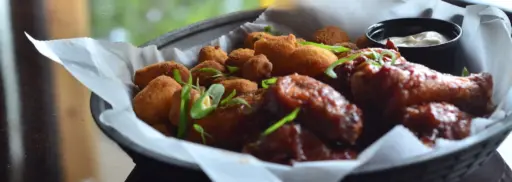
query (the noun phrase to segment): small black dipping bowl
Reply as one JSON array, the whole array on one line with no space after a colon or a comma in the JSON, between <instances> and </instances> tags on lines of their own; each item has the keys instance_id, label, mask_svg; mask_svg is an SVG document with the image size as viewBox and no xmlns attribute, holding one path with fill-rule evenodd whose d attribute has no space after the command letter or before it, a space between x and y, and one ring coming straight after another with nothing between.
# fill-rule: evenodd
<instances>
[{"instance_id":1,"label":"small black dipping bowl","mask_svg":"<svg viewBox=\"0 0 512 182\"><path fill-rule=\"evenodd\" d=\"M460 70L455 70L455 57L456 53L459 48L460 38L462 35L462 28L457 24L447 21L437 19L425 18L403 18L401 19L393 19L380 22L373 25L367 29L366 36L370 42L370 47L384 47L384 44L378 42L391 37L403 37L416 34L427 31L435 31L445 36L448 40L447 42L435 45L422 47L402 47L398 46L399 51L406 60L424 65L432 69L445 73L449 73L453 74L460 73Z\"/></svg>"}]
</instances>

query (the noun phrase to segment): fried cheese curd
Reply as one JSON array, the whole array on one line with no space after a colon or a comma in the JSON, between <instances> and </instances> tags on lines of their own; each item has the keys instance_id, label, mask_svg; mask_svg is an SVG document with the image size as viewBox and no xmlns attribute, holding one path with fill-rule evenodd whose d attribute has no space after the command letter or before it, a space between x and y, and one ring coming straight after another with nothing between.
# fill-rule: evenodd
<instances>
[{"instance_id":1,"label":"fried cheese curd","mask_svg":"<svg viewBox=\"0 0 512 182\"><path fill-rule=\"evenodd\" d=\"M293 64L286 64L286 68L281 68L285 74L289 74L296 73L308 76L315 77L321 74L333 63L338 60L336 55L330 51L322 48L310 45L305 45L307 46L302 46L293 51L288 58L288 60L293 61Z\"/></svg>"},{"instance_id":2,"label":"fried cheese curd","mask_svg":"<svg viewBox=\"0 0 512 182\"><path fill-rule=\"evenodd\" d=\"M288 69L290 63L288 58L291 53L293 53L298 46L296 41L296 37L292 34L286 36L282 36L278 38L274 39L262 39L255 42L254 45L255 55L264 54L273 65L272 75L281 76L285 75L290 72Z\"/></svg>"},{"instance_id":3,"label":"fried cheese curd","mask_svg":"<svg viewBox=\"0 0 512 182\"><path fill-rule=\"evenodd\" d=\"M254 56L254 50L245 48L241 48L239 49L233 50L228 56L228 60L226 61L226 65L241 68L250 58Z\"/></svg>"},{"instance_id":4,"label":"fried cheese curd","mask_svg":"<svg viewBox=\"0 0 512 182\"><path fill-rule=\"evenodd\" d=\"M149 82L158 77L162 75L173 77L173 72L174 70L178 70L182 79L184 80L188 80L189 75L189 71L185 66L174 61L165 61L167 62L163 62L152 64L136 71L134 77L134 84L138 86L141 89L145 88L148 84Z\"/></svg>"},{"instance_id":5,"label":"fried cheese curd","mask_svg":"<svg viewBox=\"0 0 512 182\"><path fill-rule=\"evenodd\" d=\"M240 78L238 79L233 79L221 81L220 84L222 84L224 86L225 90L223 97L225 97L227 96L235 90L236 90L236 96L237 96L255 91L258 89L258 84L249 80Z\"/></svg>"},{"instance_id":6,"label":"fried cheese curd","mask_svg":"<svg viewBox=\"0 0 512 182\"><path fill-rule=\"evenodd\" d=\"M200 85L204 86L208 86L212 84L213 80L218 76L214 71L216 70L220 72L220 73L224 73L226 71L224 66L221 64L215 61L211 60L207 60L207 61L202 62L197 65L190 70L191 74L192 74L193 82L195 83L198 81Z\"/></svg>"},{"instance_id":7,"label":"fried cheese curd","mask_svg":"<svg viewBox=\"0 0 512 182\"><path fill-rule=\"evenodd\" d=\"M347 33L338 27L334 26L328 26L316 31L313 36L314 38L313 37L314 42L320 43L328 45L334 45L339 43L350 42L350 39Z\"/></svg>"},{"instance_id":8,"label":"fried cheese curd","mask_svg":"<svg viewBox=\"0 0 512 182\"><path fill-rule=\"evenodd\" d=\"M172 100L173 94L177 91L181 89L181 85L174 80L170 77L166 76L159 76L153 80L141 91L134 97L133 102L133 107L134 111L139 118L149 124L154 125L163 123L167 121L168 112L172 106L177 105ZM179 102L177 103L179 106Z\"/></svg>"},{"instance_id":9,"label":"fried cheese curd","mask_svg":"<svg viewBox=\"0 0 512 182\"><path fill-rule=\"evenodd\" d=\"M251 57L241 68L242 77L251 81L258 82L271 76L272 69L273 67L272 63L268 60L266 56L262 54Z\"/></svg>"},{"instance_id":10,"label":"fried cheese curd","mask_svg":"<svg viewBox=\"0 0 512 182\"><path fill-rule=\"evenodd\" d=\"M221 64L224 64L228 58L227 53L222 50L219 46L204 46L200 51L198 57L198 62L200 63L208 60L212 60L217 62Z\"/></svg>"}]
</instances>

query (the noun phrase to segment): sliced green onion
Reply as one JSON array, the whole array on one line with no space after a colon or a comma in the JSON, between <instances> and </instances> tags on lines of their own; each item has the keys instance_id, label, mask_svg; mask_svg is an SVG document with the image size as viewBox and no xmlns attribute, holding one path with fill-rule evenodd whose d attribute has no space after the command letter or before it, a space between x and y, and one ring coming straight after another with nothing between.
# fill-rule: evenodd
<instances>
[{"instance_id":1,"label":"sliced green onion","mask_svg":"<svg viewBox=\"0 0 512 182\"><path fill-rule=\"evenodd\" d=\"M231 66L227 66L227 67L229 74L232 74L238 71L240 69L237 67Z\"/></svg>"},{"instance_id":2,"label":"sliced green onion","mask_svg":"<svg viewBox=\"0 0 512 182\"><path fill-rule=\"evenodd\" d=\"M183 138L185 137L185 133L187 130L188 118L187 109L189 104L191 87L188 85L184 85L181 91L180 108L180 112L178 130L177 137L179 138Z\"/></svg>"},{"instance_id":3,"label":"sliced green onion","mask_svg":"<svg viewBox=\"0 0 512 182\"><path fill-rule=\"evenodd\" d=\"M394 65L397 59L396 54L388 50L383 50L381 54L383 57L387 55L388 56L390 57L391 61L391 65Z\"/></svg>"},{"instance_id":4,"label":"sliced green onion","mask_svg":"<svg viewBox=\"0 0 512 182\"><path fill-rule=\"evenodd\" d=\"M329 50L330 51L337 53L347 52L351 50L352 49L342 46L332 46L318 43L306 41L302 41L304 42L298 42L302 45L310 45L318 47Z\"/></svg>"},{"instance_id":5,"label":"sliced green onion","mask_svg":"<svg viewBox=\"0 0 512 182\"><path fill-rule=\"evenodd\" d=\"M378 63L379 65L380 63L380 66L384 65L384 63L382 59L383 57L382 55L376 52L372 49L370 49L371 51L371 55L373 56L374 62Z\"/></svg>"},{"instance_id":6,"label":"sliced green onion","mask_svg":"<svg viewBox=\"0 0 512 182\"><path fill-rule=\"evenodd\" d=\"M300 108L296 108L296 109L291 112L291 113L284 117L280 120L265 130L262 134L262 136L264 136L268 135L276 130L288 122L289 122L295 119L297 116L300 110Z\"/></svg>"},{"instance_id":7,"label":"sliced green onion","mask_svg":"<svg viewBox=\"0 0 512 182\"><path fill-rule=\"evenodd\" d=\"M361 53L356 53L358 54L353 54L346 57L342 58L338 60L332 64L326 69L324 73L328 76L332 78L337 78L337 76L335 72L334 73L334 68L337 66L349 61L351 61L355 59L361 55Z\"/></svg>"},{"instance_id":8,"label":"sliced green onion","mask_svg":"<svg viewBox=\"0 0 512 182\"><path fill-rule=\"evenodd\" d=\"M229 101L236 96L236 90L233 90L229 95L220 102L220 105L224 105Z\"/></svg>"},{"instance_id":9,"label":"sliced green onion","mask_svg":"<svg viewBox=\"0 0 512 182\"><path fill-rule=\"evenodd\" d=\"M192 106L190 113L192 119L201 119L205 117L215 110L217 107L224 92L224 86L220 84L212 84L209 89L196 100ZM212 103L208 106L204 106L205 99L210 99L210 96L212 99Z\"/></svg>"},{"instance_id":10,"label":"sliced green onion","mask_svg":"<svg viewBox=\"0 0 512 182\"><path fill-rule=\"evenodd\" d=\"M178 69L173 69L173 76L175 80L179 83L183 83L180 73Z\"/></svg>"},{"instance_id":11,"label":"sliced green onion","mask_svg":"<svg viewBox=\"0 0 512 182\"><path fill-rule=\"evenodd\" d=\"M272 27L270 26L265 26L264 28L264 32L269 33L273 32L272 31Z\"/></svg>"},{"instance_id":12,"label":"sliced green onion","mask_svg":"<svg viewBox=\"0 0 512 182\"><path fill-rule=\"evenodd\" d=\"M211 77L219 77L225 75L222 72L216 69L212 68L202 68L197 71L212 73L213 74L215 74Z\"/></svg>"},{"instance_id":13,"label":"sliced green onion","mask_svg":"<svg viewBox=\"0 0 512 182\"><path fill-rule=\"evenodd\" d=\"M471 75L470 74L467 68L465 66L462 71L462 74L460 74L464 77Z\"/></svg>"},{"instance_id":14,"label":"sliced green onion","mask_svg":"<svg viewBox=\"0 0 512 182\"><path fill-rule=\"evenodd\" d=\"M211 138L213 137L205 131L204 132L204 128L201 125L197 124L193 124L195 125L191 125L195 128L193 129L196 130L199 134L200 136L201 134L201 139L203 140L203 144L206 144L206 137L204 136L207 136Z\"/></svg>"},{"instance_id":15,"label":"sliced green onion","mask_svg":"<svg viewBox=\"0 0 512 182\"><path fill-rule=\"evenodd\" d=\"M271 85L276 83L277 81L277 77L273 77L268 79L262 80L261 84L262 86L262 87L266 89L267 88Z\"/></svg>"},{"instance_id":16,"label":"sliced green onion","mask_svg":"<svg viewBox=\"0 0 512 182\"><path fill-rule=\"evenodd\" d=\"M212 136L205 132L203 127L198 124L194 124L193 126L194 130L198 132L200 135L202 139L203 144L206 144L206 137L204 136L207 136L211 138L212 138Z\"/></svg>"},{"instance_id":17,"label":"sliced green onion","mask_svg":"<svg viewBox=\"0 0 512 182\"><path fill-rule=\"evenodd\" d=\"M225 106L236 105L240 104L241 105L245 105L249 107L251 107L249 103L245 100L239 97L236 98L235 98L228 100L225 104Z\"/></svg>"}]
</instances>

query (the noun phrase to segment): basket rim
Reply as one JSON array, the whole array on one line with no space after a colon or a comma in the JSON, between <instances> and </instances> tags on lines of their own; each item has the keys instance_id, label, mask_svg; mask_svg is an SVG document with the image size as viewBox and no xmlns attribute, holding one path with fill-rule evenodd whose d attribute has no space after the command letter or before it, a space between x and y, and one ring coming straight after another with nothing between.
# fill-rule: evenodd
<instances>
[{"instance_id":1,"label":"basket rim","mask_svg":"<svg viewBox=\"0 0 512 182\"><path fill-rule=\"evenodd\" d=\"M440 152L430 153L416 157L414 157L395 163L391 163L384 165L380 165L372 167L368 167L362 170L357 169L350 174L362 175L372 173L410 167L416 165L448 155L456 153L459 151L472 147L494 136L504 132L509 132L512 128L512 115L509 115L501 121L499 121L477 135L472 137L471 140L463 140L459 142L457 146L444 149ZM140 155L160 161L168 164L172 164L200 171L201 170L198 164L179 160L165 156L144 148L136 144L110 126L106 125L99 121L99 117L103 111L108 109L108 103L91 91L90 104L90 109L93 120L103 133L119 145L132 151ZM173 42L181 40L198 33L209 30L208 29L235 22L246 21L251 21L258 17L266 9L254 9L256 10L241 11L210 19L195 23L188 26L171 31L162 35L157 38L147 42L140 47L155 45L160 49L165 47Z\"/></svg>"}]
</instances>

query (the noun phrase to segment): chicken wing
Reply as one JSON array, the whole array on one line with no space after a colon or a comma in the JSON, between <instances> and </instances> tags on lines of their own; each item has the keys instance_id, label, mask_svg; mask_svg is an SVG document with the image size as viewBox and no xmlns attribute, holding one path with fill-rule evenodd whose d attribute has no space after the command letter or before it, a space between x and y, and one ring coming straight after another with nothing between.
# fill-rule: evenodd
<instances>
[{"instance_id":1,"label":"chicken wing","mask_svg":"<svg viewBox=\"0 0 512 182\"><path fill-rule=\"evenodd\" d=\"M391 114L401 117L406 107L423 103L434 102L445 102L453 104L462 110L476 116L482 116L491 112L494 107L491 100L492 91L493 87L492 76L486 73L474 74L467 77L461 77L440 73L430 69L422 65L408 62L398 63L399 64L378 66L367 64L358 68L356 73L351 77L351 89L355 103L364 108L374 108L384 110L387 116Z\"/></svg>"},{"instance_id":2,"label":"chicken wing","mask_svg":"<svg viewBox=\"0 0 512 182\"><path fill-rule=\"evenodd\" d=\"M320 137L330 142L339 142L353 144L358 137L362 127L362 112L357 106L350 103L340 94L331 87L310 77L296 74L291 75L278 78L277 82L267 91L267 101L268 107L263 107L272 113L276 113L281 116L288 113L294 109L300 107L301 111L297 119L304 127L310 130Z\"/></svg>"},{"instance_id":3,"label":"chicken wing","mask_svg":"<svg viewBox=\"0 0 512 182\"><path fill-rule=\"evenodd\" d=\"M472 116L459 110L458 108L451 104L445 103L427 103L424 104L407 107L403 120L403 125L413 131L416 135L424 140L428 138L433 141L437 138L441 138L453 140L458 140L466 138L470 135L471 123Z\"/></svg>"}]
</instances>

